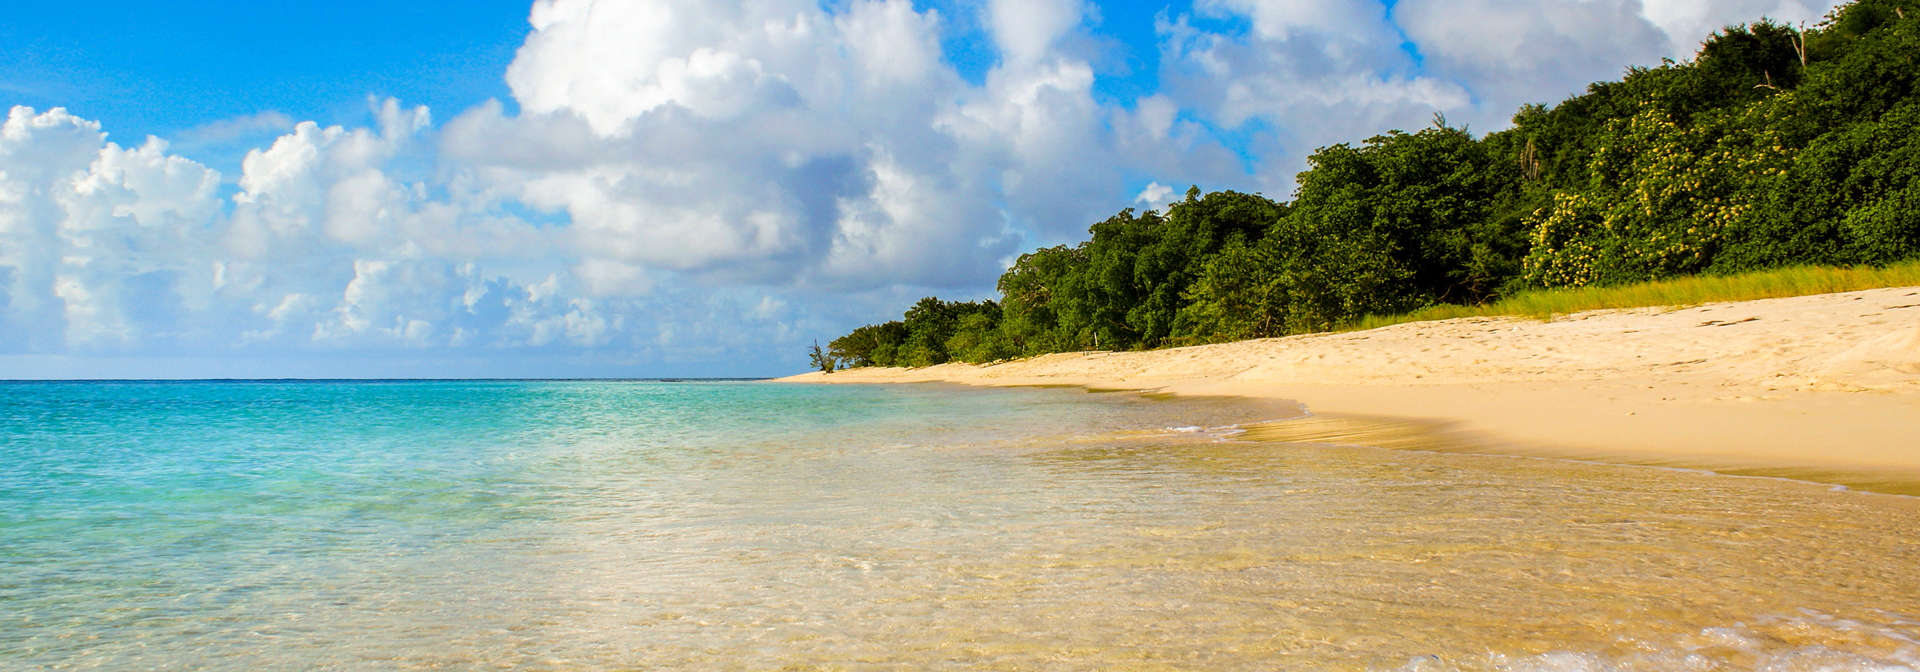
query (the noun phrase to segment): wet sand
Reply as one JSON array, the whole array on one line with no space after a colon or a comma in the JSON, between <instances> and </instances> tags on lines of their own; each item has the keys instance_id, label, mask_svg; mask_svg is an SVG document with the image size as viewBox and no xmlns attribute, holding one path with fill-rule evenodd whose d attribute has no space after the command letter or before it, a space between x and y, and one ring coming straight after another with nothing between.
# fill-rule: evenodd
<instances>
[{"instance_id":1,"label":"wet sand","mask_svg":"<svg viewBox=\"0 0 1920 672\"><path fill-rule=\"evenodd\" d=\"M955 364L921 368L866 368L785 378L791 382L836 383L948 382L992 386L1072 385L1103 389L1287 399L1302 403L1314 417L1255 428L1257 438L1563 457L1612 462L1689 467L1844 484L1878 491L1920 494L1920 287L1684 307L1588 312L1542 321L1517 318L1473 318L1406 324L1359 332L1320 334L1151 351L1066 353L983 366Z\"/></svg>"}]
</instances>

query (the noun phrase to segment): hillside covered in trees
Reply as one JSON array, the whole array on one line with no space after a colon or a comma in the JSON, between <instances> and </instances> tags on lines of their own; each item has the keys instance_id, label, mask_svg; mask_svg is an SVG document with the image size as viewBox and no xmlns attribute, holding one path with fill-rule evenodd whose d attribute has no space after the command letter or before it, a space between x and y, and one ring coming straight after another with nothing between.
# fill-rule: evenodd
<instances>
[{"instance_id":1,"label":"hillside covered in trees","mask_svg":"<svg viewBox=\"0 0 1920 672\"><path fill-rule=\"evenodd\" d=\"M1025 253L999 280L1000 301L959 302L924 298L897 321L862 327L830 343L829 354L843 366L922 366L952 361L983 362L1063 351L1142 349L1328 330L1370 314L1395 314L1442 303L1474 304L1533 289L1629 283L1703 273L1722 274L1793 265L1882 265L1920 256L1920 6L1909 12L1896 0L1857 0L1806 31L1762 20L1715 33L1691 61L1630 70L1621 81L1597 83L1556 107L1529 105L1516 112L1511 128L1477 138L1437 117L1434 126L1414 133L1390 131L1354 146L1340 143L1314 152L1290 203L1234 192L1190 192L1163 212L1124 210L1090 227L1090 241Z\"/></svg>"}]
</instances>

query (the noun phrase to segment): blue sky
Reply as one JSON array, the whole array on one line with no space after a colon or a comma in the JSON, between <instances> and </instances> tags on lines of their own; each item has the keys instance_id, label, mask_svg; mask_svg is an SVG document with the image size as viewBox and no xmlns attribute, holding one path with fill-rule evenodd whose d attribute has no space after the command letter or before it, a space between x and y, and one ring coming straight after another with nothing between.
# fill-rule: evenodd
<instances>
[{"instance_id":1,"label":"blue sky","mask_svg":"<svg viewBox=\"0 0 1920 672\"><path fill-rule=\"evenodd\" d=\"M87 17L76 17L71 5L27 2L9 9L0 29L0 92L13 104L45 108L64 106L80 116L100 121L119 141L135 141L147 135L169 137L239 116L270 112L326 124L367 124L367 96L392 97L440 110L460 110L491 98L512 100L501 76L528 31L526 0L472 0L456 3L209 1L186 3L116 2L91 3ZM235 142L269 140L279 133L262 131Z\"/></svg>"},{"instance_id":2,"label":"blue sky","mask_svg":"<svg viewBox=\"0 0 1920 672\"><path fill-rule=\"evenodd\" d=\"M363 99L370 94L393 96L455 109L509 94L500 76L528 31L526 1L474 0L453 4L342 1L324 3L298 2L90 3L96 10L80 21L69 6L35 2L11 8L0 32L5 38L6 90L23 104L60 105L130 132L166 134L245 112L275 110L303 119L337 122L363 122Z\"/></svg>"},{"instance_id":3,"label":"blue sky","mask_svg":"<svg viewBox=\"0 0 1920 672\"><path fill-rule=\"evenodd\" d=\"M1198 0L1170 3L1063 0L762 0L752 3L693 0L479 0L459 3L94 3L83 12L43 3L11 8L0 27L0 100L12 109L0 135L0 377L740 376L789 374L804 366L803 346L894 315L920 296L984 297L1009 259L1032 247L1079 241L1090 223L1124 207L1156 207L1191 184L1285 196L1313 148L1426 124L1437 111L1480 132L1499 129L1519 103L1555 102L1630 65L1686 56L1711 29L1761 17L1813 21L1832 5L1820 0Z\"/></svg>"},{"instance_id":4,"label":"blue sky","mask_svg":"<svg viewBox=\"0 0 1920 672\"><path fill-rule=\"evenodd\" d=\"M122 141L152 135L173 139L241 116L270 112L329 125L370 123L366 97L394 98L442 111L462 110L493 98L512 105L512 96L501 76L529 31L526 0L477 0L459 3L408 2L208 2L191 3L98 2L92 19L78 22L67 7L42 3L10 9L7 22L0 25L0 92L12 104L41 108L62 107L101 123ZM1109 47L1096 91L1112 102L1126 102L1156 90L1159 53L1155 17L1191 14L1191 2L1103 2L1090 20ZM915 8L938 11L951 19L942 41L949 63L978 85L998 56L976 16L977 3L919 0ZM271 130L259 130L207 148L212 161L275 135ZM1223 27L1232 22L1224 17L1208 20Z\"/></svg>"}]
</instances>

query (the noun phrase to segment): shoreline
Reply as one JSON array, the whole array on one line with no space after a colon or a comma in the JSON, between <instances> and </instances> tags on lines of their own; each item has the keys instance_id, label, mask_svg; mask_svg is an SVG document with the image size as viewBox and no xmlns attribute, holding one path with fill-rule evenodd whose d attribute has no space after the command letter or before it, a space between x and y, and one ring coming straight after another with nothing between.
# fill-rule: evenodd
<instances>
[{"instance_id":1,"label":"shoreline","mask_svg":"<svg viewBox=\"0 0 1920 672\"><path fill-rule=\"evenodd\" d=\"M1685 307L1594 311L1540 321L1521 318L1469 318L1395 325L1367 331L1306 335L1150 351L1062 353L987 365L947 364L921 368L862 368L779 378L781 382L844 384L939 382L987 386L1076 386L1090 389L1287 400L1299 403L1314 417L1349 423L1339 441L1369 446L1366 427L1416 423L1432 436L1417 448L1699 469L1836 484L1872 491L1920 495L1920 288L1907 287ZM1293 420L1248 428L1260 440L1330 442Z\"/></svg>"}]
</instances>

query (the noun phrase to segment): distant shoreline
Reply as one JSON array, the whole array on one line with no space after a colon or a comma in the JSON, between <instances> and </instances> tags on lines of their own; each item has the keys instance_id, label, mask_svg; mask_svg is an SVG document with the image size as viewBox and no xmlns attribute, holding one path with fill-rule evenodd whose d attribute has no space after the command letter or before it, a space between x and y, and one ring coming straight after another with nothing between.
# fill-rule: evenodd
<instances>
[{"instance_id":1,"label":"distant shoreline","mask_svg":"<svg viewBox=\"0 0 1920 672\"><path fill-rule=\"evenodd\" d=\"M920 368L864 368L779 378L783 382L828 383L947 382L991 386L1065 385L1178 394L1292 399L1319 417L1404 417L1467 439L1450 442L1463 452L1536 455L1788 477L1920 495L1920 288L1907 287L1674 308L1593 311L1541 321L1512 318L1472 318L1402 324L1361 332L1316 334L1152 351L1066 353L988 365L950 364ZM1268 433L1278 439L1290 431L1282 421ZM1369 444L1363 435L1342 442Z\"/></svg>"},{"instance_id":2,"label":"distant shoreline","mask_svg":"<svg viewBox=\"0 0 1920 672\"><path fill-rule=\"evenodd\" d=\"M771 380L766 376L753 377L617 377L601 378L581 377L559 378L451 378L447 377L353 378L287 377L275 378L1 378L0 384L79 383L133 383L137 384L158 383L421 383L444 382L462 383L475 382L755 382Z\"/></svg>"}]
</instances>

